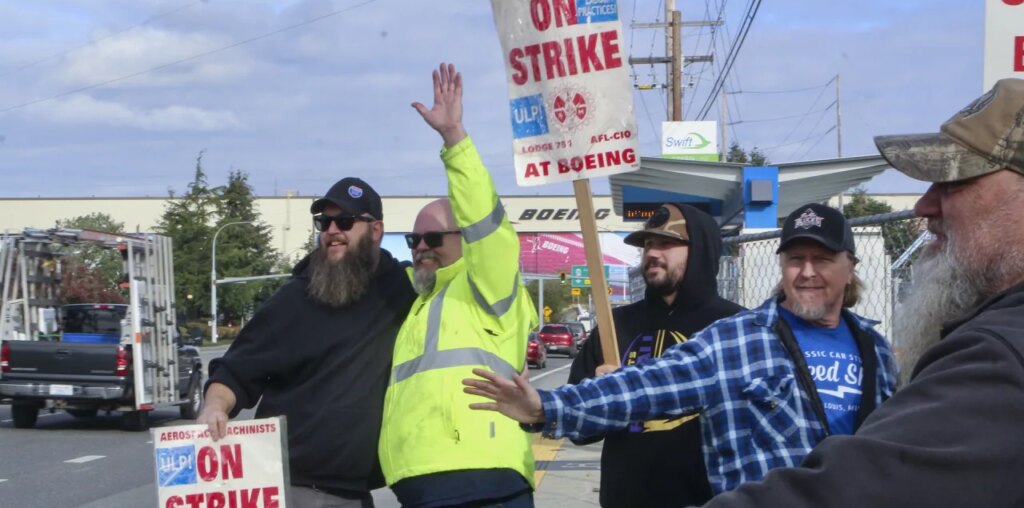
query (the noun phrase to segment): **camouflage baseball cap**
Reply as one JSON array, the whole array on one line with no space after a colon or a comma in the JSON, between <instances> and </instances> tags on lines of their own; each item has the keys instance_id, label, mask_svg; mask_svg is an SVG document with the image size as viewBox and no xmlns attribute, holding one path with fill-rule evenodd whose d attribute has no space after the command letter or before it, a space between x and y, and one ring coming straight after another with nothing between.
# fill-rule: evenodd
<instances>
[{"instance_id":1,"label":"camouflage baseball cap","mask_svg":"<svg viewBox=\"0 0 1024 508\"><path fill-rule=\"evenodd\" d=\"M644 247L645 240L650 236L660 236L685 242L689 242L686 219L681 209L676 205L667 203L658 208L655 212L644 224L643 229L631 233L625 237L624 242L628 245L639 247Z\"/></svg>"},{"instance_id":2,"label":"camouflage baseball cap","mask_svg":"<svg viewBox=\"0 0 1024 508\"><path fill-rule=\"evenodd\" d=\"M943 124L938 133L880 136L873 138L881 154L894 168L915 179L933 182L950 182L972 178L1008 168L1024 174L1024 79L1002 79L988 92L974 101Z\"/></svg>"}]
</instances>

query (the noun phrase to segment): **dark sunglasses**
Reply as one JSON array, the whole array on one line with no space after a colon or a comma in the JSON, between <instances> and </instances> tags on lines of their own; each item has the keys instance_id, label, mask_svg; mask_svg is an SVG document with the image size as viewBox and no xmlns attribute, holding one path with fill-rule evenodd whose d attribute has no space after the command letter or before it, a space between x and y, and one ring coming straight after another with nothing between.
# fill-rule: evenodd
<instances>
[{"instance_id":1,"label":"dark sunglasses","mask_svg":"<svg viewBox=\"0 0 1024 508\"><path fill-rule=\"evenodd\" d=\"M410 249L414 249L419 244L422 239L428 248L435 248L442 245L444 235L453 234L460 234L460 231L456 230L452 231L435 231L427 232L422 234L418 233L409 233L404 236Z\"/></svg>"},{"instance_id":2,"label":"dark sunglasses","mask_svg":"<svg viewBox=\"0 0 1024 508\"><path fill-rule=\"evenodd\" d=\"M314 215L313 220L314 224L319 232L326 232L329 228L332 221L340 231L348 231L352 229L356 221L373 222L377 219L364 216L342 215L329 216L323 215Z\"/></svg>"}]
</instances>

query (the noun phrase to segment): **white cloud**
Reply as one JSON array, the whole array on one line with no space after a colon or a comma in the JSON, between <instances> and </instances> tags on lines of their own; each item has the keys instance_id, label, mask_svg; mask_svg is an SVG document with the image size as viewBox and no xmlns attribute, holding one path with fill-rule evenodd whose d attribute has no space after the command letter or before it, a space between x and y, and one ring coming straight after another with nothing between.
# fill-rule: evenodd
<instances>
[{"instance_id":1,"label":"white cloud","mask_svg":"<svg viewBox=\"0 0 1024 508\"><path fill-rule=\"evenodd\" d=\"M31 109L26 116L62 125L97 125L139 128L150 131L196 131L207 132L237 129L244 126L232 111L217 111L177 105L146 110L131 107L118 103L101 101L85 95L78 95L65 99L41 104Z\"/></svg>"},{"instance_id":2,"label":"white cloud","mask_svg":"<svg viewBox=\"0 0 1024 508\"><path fill-rule=\"evenodd\" d=\"M190 58L228 46L235 41L223 36L214 36L201 33L179 33L148 27L144 27L114 35L97 44L68 53L61 77L69 84L86 86L117 79ZM186 61L114 83L109 86L124 88L161 86L190 86L231 82L247 76L253 71L253 64L244 48L233 48L219 53ZM96 39L104 35L97 34Z\"/></svg>"}]
</instances>

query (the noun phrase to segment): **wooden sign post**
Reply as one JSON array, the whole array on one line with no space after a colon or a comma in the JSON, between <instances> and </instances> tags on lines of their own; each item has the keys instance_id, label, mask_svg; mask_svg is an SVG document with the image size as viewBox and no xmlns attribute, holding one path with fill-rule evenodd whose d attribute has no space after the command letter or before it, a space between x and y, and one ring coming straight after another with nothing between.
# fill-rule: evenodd
<instances>
[{"instance_id":1,"label":"wooden sign post","mask_svg":"<svg viewBox=\"0 0 1024 508\"><path fill-rule=\"evenodd\" d=\"M573 181L574 191L580 220L588 269L591 282L592 295L596 311L604 364L616 367L620 367L620 362L617 336L611 311L607 282L605 278L602 253L600 248L590 182L587 178Z\"/></svg>"}]
</instances>

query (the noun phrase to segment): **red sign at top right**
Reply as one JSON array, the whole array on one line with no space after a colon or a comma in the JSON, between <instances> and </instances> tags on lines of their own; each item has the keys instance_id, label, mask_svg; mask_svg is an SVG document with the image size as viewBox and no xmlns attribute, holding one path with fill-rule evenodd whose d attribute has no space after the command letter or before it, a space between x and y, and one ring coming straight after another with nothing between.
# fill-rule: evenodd
<instances>
[{"instance_id":1,"label":"red sign at top right","mask_svg":"<svg viewBox=\"0 0 1024 508\"><path fill-rule=\"evenodd\" d=\"M987 91L1000 79L1013 77L1024 79L1024 0L986 0L984 66L983 90Z\"/></svg>"}]
</instances>

